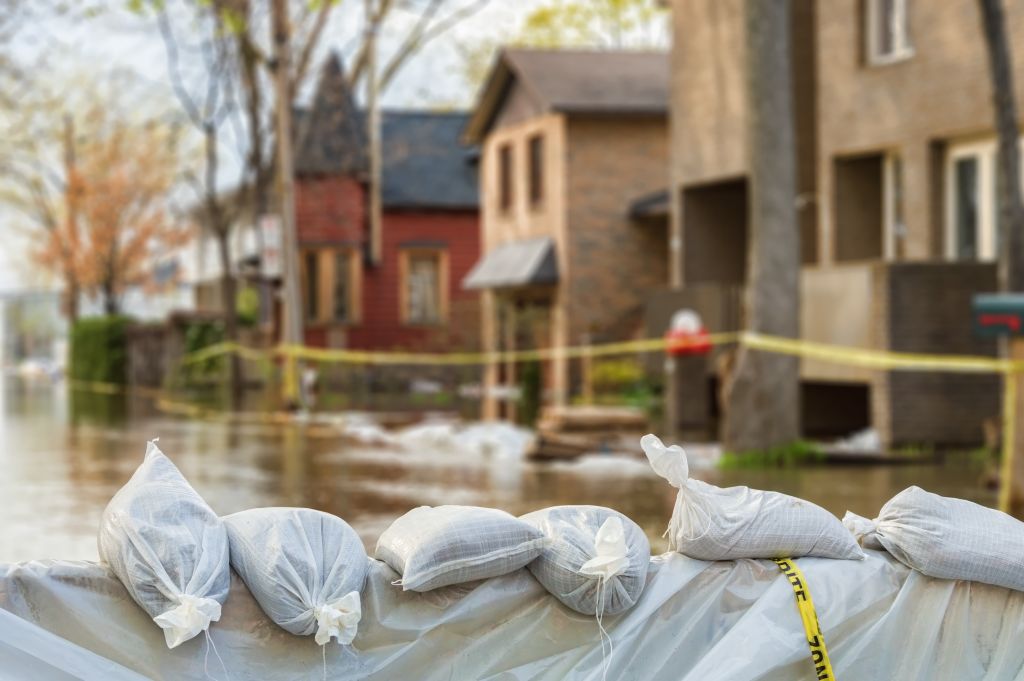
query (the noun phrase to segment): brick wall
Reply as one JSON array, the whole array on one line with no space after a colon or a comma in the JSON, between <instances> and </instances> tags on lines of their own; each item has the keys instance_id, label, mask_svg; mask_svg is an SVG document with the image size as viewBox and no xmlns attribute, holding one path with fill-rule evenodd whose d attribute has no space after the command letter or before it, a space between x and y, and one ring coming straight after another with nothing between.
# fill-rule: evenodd
<instances>
[{"instance_id":1,"label":"brick wall","mask_svg":"<svg viewBox=\"0 0 1024 681\"><path fill-rule=\"evenodd\" d=\"M575 117L569 120L568 199L568 293L570 343L580 342L584 333L598 340L616 340L642 326L644 305L648 295L668 285L668 233L666 224L639 224L629 219L628 212L631 200L664 188L667 180L667 121L662 117L624 119Z\"/></svg>"},{"instance_id":2,"label":"brick wall","mask_svg":"<svg viewBox=\"0 0 1024 681\"><path fill-rule=\"evenodd\" d=\"M878 267L874 276L876 329L893 352L958 354L996 356L996 341L973 336L971 320L971 301L974 294L996 290L996 268L990 264L946 263L919 263ZM895 371L879 374L872 387L872 419L884 442L894 446L925 443L954 446L972 446L983 442L983 421L998 416L1000 407L1000 381L999 376Z\"/></svg>"},{"instance_id":3,"label":"brick wall","mask_svg":"<svg viewBox=\"0 0 1024 681\"><path fill-rule=\"evenodd\" d=\"M335 243L362 243L366 226L366 201L364 184L352 178L339 176L300 177L296 183L296 218L300 244Z\"/></svg>"}]
</instances>

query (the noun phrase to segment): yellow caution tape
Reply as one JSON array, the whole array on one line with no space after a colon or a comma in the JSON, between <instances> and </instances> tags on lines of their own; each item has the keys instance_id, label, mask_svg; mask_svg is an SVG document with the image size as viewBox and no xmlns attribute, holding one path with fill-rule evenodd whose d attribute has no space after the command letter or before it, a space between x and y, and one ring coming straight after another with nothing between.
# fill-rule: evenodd
<instances>
[{"instance_id":1,"label":"yellow caution tape","mask_svg":"<svg viewBox=\"0 0 1024 681\"><path fill-rule=\"evenodd\" d=\"M749 348L836 363L885 370L905 370L983 373L1003 373L1024 369L1024 364L988 357L892 352L823 344L802 340L763 335L751 332L744 332L739 342Z\"/></svg>"},{"instance_id":2,"label":"yellow caution tape","mask_svg":"<svg viewBox=\"0 0 1024 681\"><path fill-rule=\"evenodd\" d=\"M789 582L796 598L798 610L801 618L815 671L815 678L819 681L836 681L831 664L823 635L821 631L813 601L804 574L791 558L773 559Z\"/></svg>"},{"instance_id":3,"label":"yellow caution tape","mask_svg":"<svg viewBox=\"0 0 1024 681\"><path fill-rule=\"evenodd\" d=\"M557 358L601 357L637 353L663 352L675 347L686 347L686 342L665 338L654 338L601 344L512 351L435 353L316 348L296 345L282 345L266 349L257 349L230 342L218 343L186 355L181 362L186 365L230 354L236 354L247 360L269 360L275 357L291 358L322 363L341 363L371 365L481 365L528 361L542 361ZM692 341L718 346L736 343L752 349L840 364L883 370L904 370L982 373L1006 373L1024 370L1024 363L989 357L895 352L826 344L747 332L725 332Z\"/></svg>"}]
</instances>

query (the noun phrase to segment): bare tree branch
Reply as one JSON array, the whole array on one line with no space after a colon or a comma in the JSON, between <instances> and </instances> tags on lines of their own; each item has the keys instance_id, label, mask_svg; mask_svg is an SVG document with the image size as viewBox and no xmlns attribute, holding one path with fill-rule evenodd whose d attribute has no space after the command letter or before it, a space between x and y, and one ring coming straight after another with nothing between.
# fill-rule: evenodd
<instances>
[{"instance_id":1,"label":"bare tree branch","mask_svg":"<svg viewBox=\"0 0 1024 681\"><path fill-rule=\"evenodd\" d=\"M435 0L424 12L424 14L398 50L389 61L380 76L380 85L381 91L385 89L408 60L428 44L448 31L459 23L475 14L489 4L492 0L476 0L452 12L428 28L429 22L428 12L436 11L441 3ZM422 18L428 18L425 23Z\"/></svg>"}]
</instances>

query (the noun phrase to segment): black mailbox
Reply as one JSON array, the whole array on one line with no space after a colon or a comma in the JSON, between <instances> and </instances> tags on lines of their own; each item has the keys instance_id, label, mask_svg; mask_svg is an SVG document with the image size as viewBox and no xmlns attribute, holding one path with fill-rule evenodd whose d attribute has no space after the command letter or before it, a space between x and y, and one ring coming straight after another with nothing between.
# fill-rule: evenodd
<instances>
[{"instance_id":1,"label":"black mailbox","mask_svg":"<svg viewBox=\"0 0 1024 681\"><path fill-rule=\"evenodd\" d=\"M972 305L974 330L976 335L988 337L1014 335L1024 335L1024 294L1016 293L1006 293L1004 294L979 294L974 296Z\"/></svg>"}]
</instances>

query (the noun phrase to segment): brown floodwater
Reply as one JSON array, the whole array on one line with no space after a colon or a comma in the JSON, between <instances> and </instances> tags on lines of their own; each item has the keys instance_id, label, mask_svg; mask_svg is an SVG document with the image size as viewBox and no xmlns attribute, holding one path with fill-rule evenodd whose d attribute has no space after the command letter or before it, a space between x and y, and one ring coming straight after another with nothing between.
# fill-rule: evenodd
<instances>
[{"instance_id":1,"label":"brown floodwater","mask_svg":"<svg viewBox=\"0 0 1024 681\"><path fill-rule=\"evenodd\" d=\"M355 527L369 547L394 518L419 505L457 504L493 506L518 514L558 504L592 504L612 507L630 516L647 531L656 552L666 546L660 537L671 513L675 491L651 472L644 461L621 456L594 455L573 463L543 464L526 461L517 453L525 433L506 425L459 427L438 425L385 434L369 425L354 428L341 418L286 425L184 419L159 413L148 399L79 394L72 399L63 387L7 379L0 394L0 563L44 558L96 559L96 530L105 505L143 458L146 440L159 436L159 445L218 513L226 514L258 506L308 506L338 515ZM692 475L723 486L740 484L792 494L814 501L840 516L848 509L871 518L893 494L914 483L935 492L993 505L996 493L983 486L984 466L971 457L949 457L943 465L859 466L721 471L701 463L699 447L691 459Z\"/></svg>"}]
</instances>

